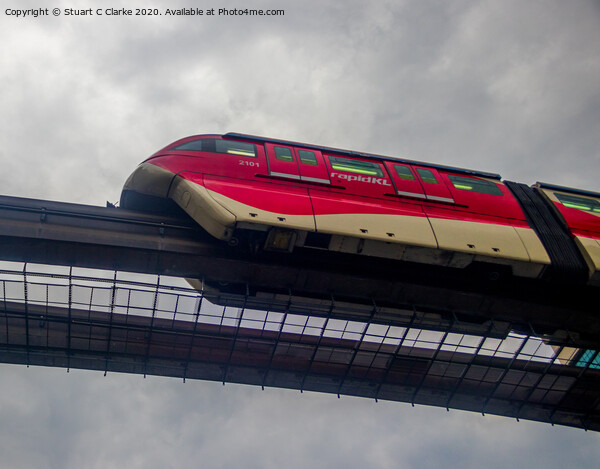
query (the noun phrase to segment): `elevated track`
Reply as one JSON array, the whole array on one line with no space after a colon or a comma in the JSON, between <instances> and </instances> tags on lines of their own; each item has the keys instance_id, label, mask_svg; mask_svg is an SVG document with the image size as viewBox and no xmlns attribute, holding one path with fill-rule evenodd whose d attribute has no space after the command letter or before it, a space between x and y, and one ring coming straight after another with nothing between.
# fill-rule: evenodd
<instances>
[{"instance_id":1,"label":"elevated track","mask_svg":"<svg viewBox=\"0 0 600 469\"><path fill-rule=\"evenodd\" d=\"M590 303L597 291L580 287L549 288L548 284L509 279L496 284L442 270L428 270L367 259L361 266L352 257L316 255L307 251L300 256L268 252L248 253L213 240L185 218L157 216L117 209L0 196L0 358L2 362L201 379L332 393L439 406L591 429L600 431L600 319ZM195 279L199 289L191 289L183 279Z\"/></svg>"}]
</instances>

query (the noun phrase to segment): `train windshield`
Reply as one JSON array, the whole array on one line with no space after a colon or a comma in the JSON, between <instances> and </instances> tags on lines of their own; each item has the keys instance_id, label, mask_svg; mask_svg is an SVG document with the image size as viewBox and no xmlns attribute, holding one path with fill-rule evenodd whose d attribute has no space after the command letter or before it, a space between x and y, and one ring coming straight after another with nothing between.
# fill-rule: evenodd
<instances>
[{"instance_id":1,"label":"train windshield","mask_svg":"<svg viewBox=\"0 0 600 469\"><path fill-rule=\"evenodd\" d=\"M208 151L207 147L209 146L206 144L212 140L200 139L199 140L195 140L187 142L176 147L172 148L172 150L195 151Z\"/></svg>"}]
</instances>

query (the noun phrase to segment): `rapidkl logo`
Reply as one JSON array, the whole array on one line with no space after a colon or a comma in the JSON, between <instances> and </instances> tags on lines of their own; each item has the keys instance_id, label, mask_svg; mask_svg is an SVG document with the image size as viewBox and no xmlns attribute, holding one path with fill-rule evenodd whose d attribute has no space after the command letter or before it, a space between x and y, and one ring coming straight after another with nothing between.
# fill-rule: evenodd
<instances>
[{"instance_id":1,"label":"rapidkl logo","mask_svg":"<svg viewBox=\"0 0 600 469\"><path fill-rule=\"evenodd\" d=\"M386 186L391 186L388 181L384 178L380 178L369 176L356 175L352 175L336 173L331 173L331 177L337 177L340 179L349 181L357 181L375 184Z\"/></svg>"}]
</instances>

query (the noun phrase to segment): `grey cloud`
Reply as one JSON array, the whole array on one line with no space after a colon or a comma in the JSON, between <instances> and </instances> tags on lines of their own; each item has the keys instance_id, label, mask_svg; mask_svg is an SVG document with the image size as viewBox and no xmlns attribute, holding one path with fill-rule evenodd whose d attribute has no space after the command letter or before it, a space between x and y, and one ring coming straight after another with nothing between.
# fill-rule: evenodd
<instances>
[{"instance_id":1,"label":"grey cloud","mask_svg":"<svg viewBox=\"0 0 600 469\"><path fill-rule=\"evenodd\" d=\"M286 8L284 18L54 18L20 21L0 16L0 107L4 110L0 130L0 184L4 194L98 204L118 199L121 186L137 163L172 140L195 133L238 131L499 172L511 179L531 183L537 179L599 191L600 155L598 74L600 66L600 11L596 2L547 0L527 2L408 1L252 2L247 6ZM163 467L172 464L260 467L425 467L505 467L535 460L542 467L591 467L600 457L598 435L571 429L467 413L323 395L209 383L198 383L76 371L49 370L1 365L0 370L0 453L4 464L16 467L104 467L108 466ZM22 2L19 8L36 7L35 2Z\"/></svg>"},{"instance_id":2,"label":"grey cloud","mask_svg":"<svg viewBox=\"0 0 600 469\"><path fill-rule=\"evenodd\" d=\"M59 369L20 368L4 365L2 369L2 404L0 415L7 426L0 441L4 462L13 467L30 467L42 465L49 467L163 467L175 464L198 464L199 460L212 467L321 467L401 467L413 468L443 464L448 468L504 467L508 464L530 462L547 467L560 467L568 463L586 468L598 455L598 436L577 430L488 416L387 402L289 391L207 383L151 377L129 376L72 370L69 374Z\"/></svg>"}]
</instances>

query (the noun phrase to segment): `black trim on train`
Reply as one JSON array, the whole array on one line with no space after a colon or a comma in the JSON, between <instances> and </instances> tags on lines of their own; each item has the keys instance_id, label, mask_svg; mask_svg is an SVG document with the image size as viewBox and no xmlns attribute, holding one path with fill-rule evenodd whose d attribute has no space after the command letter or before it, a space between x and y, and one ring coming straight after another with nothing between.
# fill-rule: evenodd
<instances>
[{"instance_id":1,"label":"black trim on train","mask_svg":"<svg viewBox=\"0 0 600 469\"><path fill-rule=\"evenodd\" d=\"M535 187L538 187L542 189L546 189L564 192L571 193L579 195L591 197L600 198L600 193L591 191L573 188L557 185L540 182L535 183Z\"/></svg>"},{"instance_id":2,"label":"black trim on train","mask_svg":"<svg viewBox=\"0 0 600 469\"><path fill-rule=\"evenodd\" d=\"M557 281L574 284L584 284L589 278L588 266L569 232L539 192L535 189L523 184L510 181L503 182L513 194L521 206L531 228L535 231L551 259L551 265L546 268L541 277L543 280Z\"/></svg>"}]
</instances>

